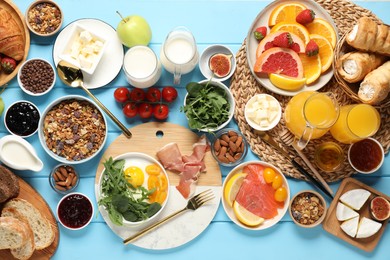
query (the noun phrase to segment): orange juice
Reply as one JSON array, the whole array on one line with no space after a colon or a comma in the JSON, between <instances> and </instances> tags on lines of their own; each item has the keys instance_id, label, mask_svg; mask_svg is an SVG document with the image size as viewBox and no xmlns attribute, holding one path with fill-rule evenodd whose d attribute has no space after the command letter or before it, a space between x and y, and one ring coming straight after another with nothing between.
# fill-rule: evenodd
<instances>
[{"instance_id":1,"label":"orange juice","mask_svg":"<svg viewBox=\"0 0 390 260\"><path fill-rule=\"evenodd\" d=\"M338 141L342 143L348 144L353 143L371 136L375 134L378 130L380 125L380 115L378 111L372 106L367 104L356 104L352 105L348 105L341 107L340 111L340 115L338 119L335 124L331 127L330 131L333 137Z\"/></svg>"},{"instance_id":2,"label":"orange juice","mask_svg":"<svg viewBox=\"0 0 390 260\"><path fill-rule=\"evenodd\" d=\"M333 125L337 119L338 115L338 109L335 109L335 105L333 101L330 96L323 93L317 93L317 94L310 96L308 100L305 102L304 109L304 115L306 120L310 126L314 128L327 129Z\"/></svg>"}]
</instances>

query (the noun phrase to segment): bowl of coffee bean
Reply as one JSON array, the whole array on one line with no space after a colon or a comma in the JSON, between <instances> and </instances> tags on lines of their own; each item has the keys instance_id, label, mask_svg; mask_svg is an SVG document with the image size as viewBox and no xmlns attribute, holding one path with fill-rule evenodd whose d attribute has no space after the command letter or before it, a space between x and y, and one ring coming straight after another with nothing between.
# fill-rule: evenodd
<instances>
[{"instance_id":1,"label":"bowl of coffee bean","mask_svg":"<svg viewBox=\"0 0 390 260\"><path fill-rule=\"evenodd\" d=\"M54 86L56 79L56 75L55 70L51 63L46 60L38 58L36 58L25 61L19 69L17 79L18 79L18 83L22 90L26 93L33 96L40 96L45 94L49 92Z\"/></svg>"}]
</instances>

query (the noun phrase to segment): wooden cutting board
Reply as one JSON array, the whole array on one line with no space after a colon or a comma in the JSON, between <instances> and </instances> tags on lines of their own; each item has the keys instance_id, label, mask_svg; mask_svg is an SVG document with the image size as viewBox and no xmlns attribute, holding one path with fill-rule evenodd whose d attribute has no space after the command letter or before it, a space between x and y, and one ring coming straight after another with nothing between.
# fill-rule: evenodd
<instances>
[{"instance_id":1,"label":"wooden cutting board","mask_svg":"<svg viewBox=\"0 0 390 260\"><path fill-rule=\"evenodd\" d=\"M193 144L197 142L200 137L189 129L179 125L165 122L149 122L134 127L130 129L133 135L131 139L127 139L122 133L106 150L102 157L97 169L95 182L98 184L101 174L104 168L103 162L111 156L113 158L119 155L130 152L138 152L147 154L157 159L156 155L157 151L165 145L172 142L177 143L182 154L183 155L190 155L193 149L192 148ZM204 160L207 168L207 173L201 174L197 185L204 186L222 186L222 178L218 162L215 160L210 151L206 153ZM177 185L180 179L178 174L167 170L167 171L171 185Z\"/></svg>"},{"instance_id":2,"label":"wooden cutting board","mask_svg":"<svg viewBox=\"0 0 390 260\"><path fill-rule=\"evenodd\" d=\"M33 205L48 219L52 226L54 230L55 234L55 238L52 244L48 247L44 249L40 250L36 250L30 259L31 260L46 260L51 258L54 254L58 246L59 240L59 231L55 216L54 215L46 201L43 198L37 191L22 179L18 176L20 188L20 192L18 198L24 199L28 201ZM0 259L5 259L9 260L14 259L12 255L9 250L0 250Z\"/></svg>"}]
</instances>

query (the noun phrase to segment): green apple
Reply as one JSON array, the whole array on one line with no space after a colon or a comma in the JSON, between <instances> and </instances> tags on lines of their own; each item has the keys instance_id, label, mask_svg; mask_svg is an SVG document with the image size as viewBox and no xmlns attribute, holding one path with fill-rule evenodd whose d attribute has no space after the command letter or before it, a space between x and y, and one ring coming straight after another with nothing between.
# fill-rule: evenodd
<instances>
[{"instance_id":1,"label":"green apple","mask_svg":"<svg viewBox=\"0 0 390 260\"><path fill-rule=\"evenodd\" d=\"M148 45L151 39L152 35L151 29L147 21L142 17L138 15L132 15L124 18L117 12L122 18L116 29L118 37L122 43L129 48L138 45Z\"/></svg>"}]
</instances>

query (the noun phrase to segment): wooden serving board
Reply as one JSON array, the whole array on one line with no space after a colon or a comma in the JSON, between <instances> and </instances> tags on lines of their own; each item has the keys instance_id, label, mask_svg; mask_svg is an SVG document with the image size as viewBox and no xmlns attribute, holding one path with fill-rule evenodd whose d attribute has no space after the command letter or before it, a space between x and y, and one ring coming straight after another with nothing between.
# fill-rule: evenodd
<instances>
[{"instance_id":1,"label":"wooden serving board","mask_svg":"<svg viewBox=\"0 0 390 260\"><path fill-rule=\"evenodd\" d=\"M351 178L345 178L341 184L329 208L325 219L323 223L323 227L326 231L343 240L365 251L370 252L374 250L386 228L388 221L381 222L382 226L380 230L375 234L371 237L358 239L359 238L353 238L347 235L340 227L341 222L337 220L336 215L336 207L338 202L341 195L350 190L355 189L361 188L370 191L371 195L368 200L358 212L360 214L360 218L364 216L364 217L371 218L369 208L370 202L374 197L378 196L382 196L389 200L390 200L390 197L359 181L355 179Z\"/></svg>"},{"instance_id":2,"label":"wooden serving board","mask_svg":"<svg viewBox=\"0 0 390 260\"><path fill-rule=\"evenodd\" d=\"M25 44L25 52L23 57L21 61L19 61L17 66L15 70L10 74L4 74L6 73L0 71L0 87L7 83L15 77L21 65L27 58L30 46L30 35L24 16L16 5L10 0L0 0L0 7L3 9L7 10L16 21L24 36Z\"/></svg>"},{"instance_id":3,"label":"wooden serving board","mask_svg":"<svg viewBox=\"0 0 390 260\"><path fill-rule=\"evenodd\" d=\"M129 130L132 132L132 138L128 139L122 134L107 148L100 161L96 174L95 183L99 183L100 176L104 168L103 162L110 157L114 158L119 155L130 152L137 152L144 153L156 159L156 152L165 145L172 142L177 143L182 154L183 155L190 155L192 152L192 145L197 142L200 137L189 129L179 125L165 122L149 122L134 127ZM214 158L210 152L207 152L204 159L206 165L207 171L206 173L200 175L197 185L202 186L222 186L222 178L218 162ZM168 175L171 185L177 185L180 179L178 174L167 170Z\"/></svg>"},{"instance_id":4,"label":"wooden serving board","mask_svg":"<svg viewBox=\"0 0 390 260\"><path fill-rule=\"evenodd\" d=\"M25 199L33 205L48 219L52 226L54 230L55 234L55 238L52 244L48 247L44 249L40 250L35 250L30 260L46 260L51 258L54 254L58 246L59 240L59 231L56 219L54 215L49 206L40 194L32 187L22 179L18 176L20 188L20 192L17 198ZM0 250L0 259L5 259L9 260L14 259L12 255L9 250Z\"/></svg>"}]
</instances>

